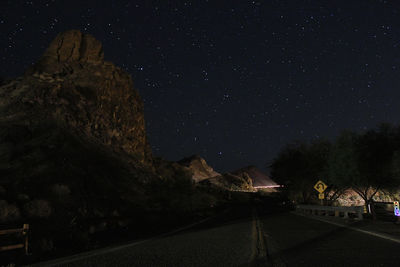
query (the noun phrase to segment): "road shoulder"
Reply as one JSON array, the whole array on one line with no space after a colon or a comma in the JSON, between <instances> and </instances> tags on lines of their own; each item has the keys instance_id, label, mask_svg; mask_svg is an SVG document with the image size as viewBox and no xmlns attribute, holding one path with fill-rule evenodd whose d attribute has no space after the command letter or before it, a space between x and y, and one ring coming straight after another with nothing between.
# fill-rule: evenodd
<instances>
[{"instance_id":1,"label":"road shoulder","mask_svg":"<svg viewBox=\"0 0 400 267\"><path fill-rule=\"evenodd\" d=\"M316 220L341 227L347 228L356 231L398 243L400 243L400 225L391 222L373 221L368 221L346 220L342 218L338 218L327 216L309 215L305 215L301 213L297 212L290 212L293 214L299 216L304 216L304 217Z\"/></svg>"}]
</instances>

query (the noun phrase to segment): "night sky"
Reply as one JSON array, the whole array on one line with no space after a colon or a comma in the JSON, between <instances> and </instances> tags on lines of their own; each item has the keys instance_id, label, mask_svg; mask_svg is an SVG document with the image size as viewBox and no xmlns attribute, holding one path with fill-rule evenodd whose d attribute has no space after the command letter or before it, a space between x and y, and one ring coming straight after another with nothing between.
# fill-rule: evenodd
<instances>
[{"instance_id":1,"label":"night sky","mask_svg":"<svg viewBox=\"0 0 400 267\"><path fill-rule=\"evenodd\" d=\"M37 60L57 33L70 29L77 29L92 34L103 43L106 59L125 69L133 76L135 87L144 99L147 130L154 154L170 160L177 160L193 154L200 154L218 171L228 171L252 164L265 168L284 145L296 139L309 140L323 137L331 139L344 129L363 131L384 122L398 123L400 114L400 4L396 1L349 0L309 1L278 0L274 1L155 1L106 1L0 1L0 77L15 77L21 75L26 68Z\"/></svg>"}]
</instances>

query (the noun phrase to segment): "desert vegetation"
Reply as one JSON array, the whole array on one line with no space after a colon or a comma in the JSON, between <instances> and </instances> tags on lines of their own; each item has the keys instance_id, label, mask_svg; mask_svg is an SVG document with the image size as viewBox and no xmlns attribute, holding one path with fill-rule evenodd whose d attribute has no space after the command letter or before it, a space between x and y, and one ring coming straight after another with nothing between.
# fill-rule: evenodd
<instances>
[{"instance_id":1,"label":"desert vegetation","mask_svg":"<svg viewBox=\"0 0 400 267\"><path fill-rule=\"evenodd\" d=\"M298 141L284 147L271 165L273 179L285 185L284 190L290 199L298 203L313 203L318 201L316 192L312 186L319 180L323 180L328 186L325 203L331 205L335 204L345 191L352 190L362 198L365 205L373 204L378 195L395 196L400 186L400 127L382 123L379 127L360 133L349 131L343 131L334 141L324 140L314 140L309 143Z\"/></svg>"}]
</instances>

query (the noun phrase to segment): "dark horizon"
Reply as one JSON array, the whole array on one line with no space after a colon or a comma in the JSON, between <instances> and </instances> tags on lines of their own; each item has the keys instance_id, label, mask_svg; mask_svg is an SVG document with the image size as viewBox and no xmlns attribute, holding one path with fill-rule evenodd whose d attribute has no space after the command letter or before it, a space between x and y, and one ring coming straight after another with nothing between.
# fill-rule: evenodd
<instances>
[{"instance_id":1,"label":"dark horizon","mask_svg":"<svg viewBox=\"0 0 400 267\"><path fill-rule=\"evenodd\" d=\"M144 101L147 133L154 155L175 161L194 154L200 155L218 172L235 170L248 165L256 165L263 171L284 145L298 139L307 140L322 138L332 139L345 129L359 132L373 128L383 122L397 124L400 107L396 102L399 97L400 48L399 5L385 1L358 1L304 1L294 3L290 1L272 1L265 3L259 1L223 2L213 3L206 1L175 4L165 3L120 1L116 3L106 3L69 1L68 5L50 1L5 1L0 6L0 29L5 37L0 40L2 77L18 77L40 57L53 38L60 32L70 29L77 29L93 35L103 43L105 58L131 74L136 88Z\"/></svg>"}]
</instances>

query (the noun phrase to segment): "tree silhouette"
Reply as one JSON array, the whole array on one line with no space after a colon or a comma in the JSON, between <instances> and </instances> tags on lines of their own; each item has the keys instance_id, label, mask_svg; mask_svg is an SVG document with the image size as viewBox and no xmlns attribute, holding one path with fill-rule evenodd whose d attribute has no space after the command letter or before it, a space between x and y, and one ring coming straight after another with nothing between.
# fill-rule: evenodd
<instances>
[{"instance_id":1,"label":"tree silhouette","mask_svg":"<svg viewBox=\"0 0 400 267\"><path fill-rule=\"evenodd\" d=\"M274 160L271 166L271 174L272 178L281 184L283 184L286 191L291 198L297 199L301 202L306 203L310 202L316 195L316 191L312 188L316 182L323 177L326 171L327 160L331 144L323 139L309 144L298 142L286 146Z\"/></svg>"}]
</instances>

